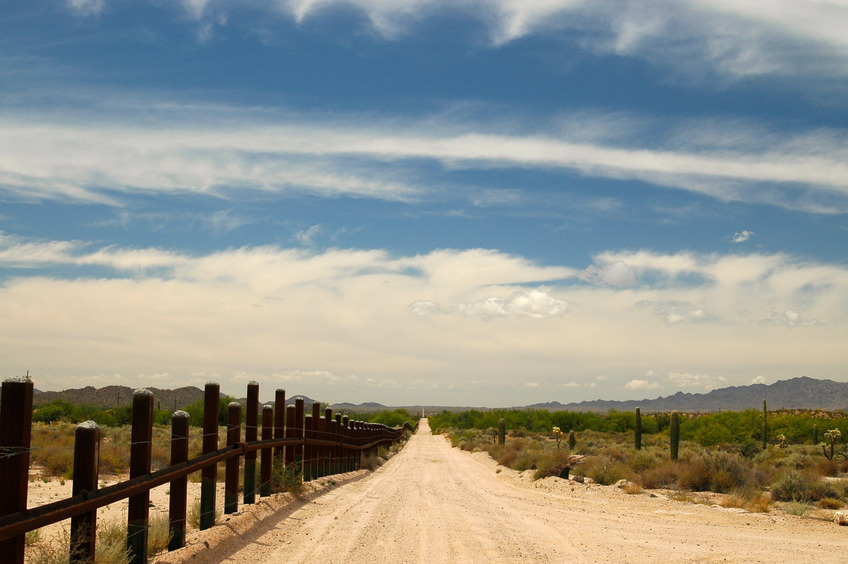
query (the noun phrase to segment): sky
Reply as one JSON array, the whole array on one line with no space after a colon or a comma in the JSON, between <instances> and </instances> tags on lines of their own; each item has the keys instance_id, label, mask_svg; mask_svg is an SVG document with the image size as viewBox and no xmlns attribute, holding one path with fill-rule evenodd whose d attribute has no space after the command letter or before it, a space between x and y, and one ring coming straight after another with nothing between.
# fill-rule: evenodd
<instances>
[{"instance_id":1,"label":"sky","mask_svg":"<svg viewBox=\"0 0 848 564\"><path fill-rule=\"evenodd\" d=\"M0 0L0 376L30 375L39 390L115 385L168 388L214 382L236 397L255 379L265 401L279 388L326 402L507 407L551 401L638 399L806 376L848 382L848 4L843 0L451 0Z\"/></svg>"}]
</instances>

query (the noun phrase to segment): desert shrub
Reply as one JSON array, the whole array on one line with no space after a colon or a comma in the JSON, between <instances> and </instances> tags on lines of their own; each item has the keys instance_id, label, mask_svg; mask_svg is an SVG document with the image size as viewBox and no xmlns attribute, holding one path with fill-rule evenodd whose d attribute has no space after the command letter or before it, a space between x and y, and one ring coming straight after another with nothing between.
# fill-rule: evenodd
<instances>
[{"instance_id":1,"label":"desert shrub","mask_svg":"<svg viewBox=\"0 0 848 564\"><path fill-rule=\"evenodd\" d=\"M650 489L673 488L677 482L677 474L678 464L668 460L663 463L645 470L638 474L635 479L643 488Z\"/></svg>"},{"instance_id":2,"label":"desert shrub","mask_svg":"<svg viewBox=\"0 0 848 564\"><path fill-rule=\"evenodd\" d=\"M632 472L625 464L605 456L587 456L584 460L582 465L576 470L576 474L588 477L600 484L605 485L613 484L622 479L627 479L631 477Z\"/></svg>"},{"instance_id":3,"label":"desert shrub","mask_svg":"<svg viewBox=\"0 0 848 564\"><path fill-rule=\"evenodd\" d=\"M791 502L804 502L817 501L826 497L835 497L839 495L835 488L820 477L808 472L804 472L796 470L786 470L771 486L771 491L777 500Z\"/></svg>"},{"instance_id":4,"label":"desert shrub","mask_svg":"<svg viewBox=\"0 0 848 564\"><path fill-rule=\"evenodd\" d=\"M818 506L823 509L841 509L845 505L842 500L829 497L824 497L818 501Z\"/></svg>"},{"instance_id":5,"label":"desert shrub","mask_svg":"<svg viewBox=\"0 0 848 564\"><path fill-rule=\"evenodd\" d=\"M677 480L676 485L678 489L693 491L705 491L710 489L710 469L705 459L700 456L695 456L679 462L679 467L677 473Z\"/></svg>"},{"instance_id":6,"label":"desert shrub","mask_svg":"<svg viewBox=\"0 0 848 564\"><path fill-rule=\"evenodd\" d=\"M661 463L664 456L665 452L655 448L644 447L639 450L632 450L626 454L624 461L635 473L640 473L655 467Z\"/></svg>"},{"instance_id":7,"label":"desert shrub","mask_svg":"<svg viewBox=\"0 0 848 564\"><path fill-rule=\"evenodd\" d=\"M536 462L536 471L534 475L534 479L540 479L546 477L555 475L557 476L561 475L564 469L570 466L569 460L570 454L567 450L561 449L556 449L541 453Z\"/></svg>"}]
</instances>

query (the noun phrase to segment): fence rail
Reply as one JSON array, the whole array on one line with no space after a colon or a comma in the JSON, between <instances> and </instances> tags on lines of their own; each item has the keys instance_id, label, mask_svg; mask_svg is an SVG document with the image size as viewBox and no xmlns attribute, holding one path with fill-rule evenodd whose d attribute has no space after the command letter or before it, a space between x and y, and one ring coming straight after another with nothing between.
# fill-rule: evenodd
<instances>
[{"instance_id":1,"label":"fence rail","mask_svg":"<svg viewBox=\"0 0 848 564\"><path fill-rule=\"evenodd\" d=\"M234 513L238 507L239 469L243 460L243 504L254 504L257 492L261 498L271 495L272 469L282 467L304 481L358 469L364 457L381 446L399 441L410 427L395 428L352 420L327 408L321 416L319 403L313 404L311 414L304 414L304 399L297 398L294 406L285 406L285 390L276 390L274 406L262 406L261 440L258 425L260 411L257 382L248 383L244 438L242 442L241 404L229 404L226 446L220 448L218 439L219 385L207 383L204 396L203 453L188 460L189 415L179 411L172 416L171 457L169 466L154 472L150 468L153 395L145 389L134 393L130 457L130 479L98 489L100 432L95 423L87 422L79 425L75 436L73 489L71 497L30 509L26 508L31 430L33 384L28 378L3 381L0 399L0 559L11 564L23 564L26 532L71 518L70 551L72 561L87 562L93 558L97 509L128 498L127 546L134 564L146 562L149 496L150 489L170 483L169 521L172 535L169 550L179 549L185 545L187 478L192 473L201 472L201 530L215 525L217 464L225 462L224 513ZM259 486L255 481L257 453L261 457Z\"/></svg>"}]
</instances>

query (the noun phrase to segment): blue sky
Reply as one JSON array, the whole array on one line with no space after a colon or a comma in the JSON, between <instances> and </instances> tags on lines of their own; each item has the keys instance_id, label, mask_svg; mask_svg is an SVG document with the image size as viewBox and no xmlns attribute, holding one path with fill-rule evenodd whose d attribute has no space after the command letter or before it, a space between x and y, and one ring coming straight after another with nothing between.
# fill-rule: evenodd
<instances>
[{"instance_id":1,"label":"blue sky","mask_svg":"<svg viewBox=\"0 0 848 564\"><path fill-rule=\"evenodd\" d=\"M381 0L65 0L22 2L0 0L0 367L8 378L30 372L41 390L116 384L172 387L218 381L226 392L241 395L248 380L259 380L267 400L278 386L325 401L508 406L555 400L634 399L803 376L848 380L848 7L844 2L492 0L385 2Z\"/></svg>"}]
</instances>

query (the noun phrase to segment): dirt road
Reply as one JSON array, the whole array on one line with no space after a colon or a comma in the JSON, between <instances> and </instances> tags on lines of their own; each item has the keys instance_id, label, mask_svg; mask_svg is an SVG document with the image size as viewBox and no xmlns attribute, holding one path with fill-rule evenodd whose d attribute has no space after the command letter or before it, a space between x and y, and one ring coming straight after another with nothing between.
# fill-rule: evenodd
<instances>
[{"instance_id":1,"label":"dirt road","mask_svg":"<svg viewBox=\"0 0 848 564\"><path fill-rule=\"evenodd\" d=\"M349 482L267 519L260 527L236 537L243 546L193 551L188 562L269 563L333 563L578 562L582 563L731 562L759 562L844 563L848 557L848 529L832 523L778 514L753 514L639 494L630 496L617 488L571 483L554 477L533 483L515 472L498 466L485 455L453 450L444 437L431 435L426 420L422 420L418 432L401 452L373 474ZM175 553L162 562L177 562Z\"/></svg>"}]
</instances>

